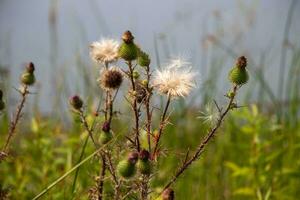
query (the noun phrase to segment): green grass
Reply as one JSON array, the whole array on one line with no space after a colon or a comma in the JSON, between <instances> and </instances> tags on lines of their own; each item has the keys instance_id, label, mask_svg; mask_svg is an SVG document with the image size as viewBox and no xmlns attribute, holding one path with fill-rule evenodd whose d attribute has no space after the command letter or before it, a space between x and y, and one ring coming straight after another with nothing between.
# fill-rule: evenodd
<instances>
[{"instance_id":1,"label":"green grass","mask_svg":"<svg viewBox=\"0 0 300 200\"><path fill-rule=\"evenodd\" d=\"M232 199L236 200L259 199L290 200L299 198L300 176L300 158L298 153L300 148L300 126L291 126L277 123L275 115L263 113L253 104L252 106L233 111L215 138L209 145L202 157L181 177L175 185L176 199L220 199ZM64 129L62 125L50 119L37 117L24 119L14 140L12 156L8 162L1 163L0 174L0 180L3 188L9 188L11 192L11 199L31 199L47 186L69 170L75 165L80 155L80 151L87 134L81 128L77 120L73 122L72 128ZM162 141L166 148L166 156L162 157L158 165L160 169L157 176L151 184L154 191L158 191L171 177L179 163L178 157L189 148L193 150L207 131L207 127L200 120L196 118L199 113L190 110L180 109L173 106L175 110L171 120L173 124L167 128ZM72 173L45 195L42 199L87 199L88 189L94 185L95 172L99 171L100 167L99 160L95 158L85 163L80 169L74 197L71 192L74 173ZM116 132L123 134L128 125L122 124L116 120ZM5 116L1 116L1 133L6 133L8 123ZM88 143L84 158L94 151L93 143ZM109 193L111 189L108 183L105 189ZM1 144L6 135L1 134ZM120 141L125 140L121 135Z\"/></svg>"}]
</instances>

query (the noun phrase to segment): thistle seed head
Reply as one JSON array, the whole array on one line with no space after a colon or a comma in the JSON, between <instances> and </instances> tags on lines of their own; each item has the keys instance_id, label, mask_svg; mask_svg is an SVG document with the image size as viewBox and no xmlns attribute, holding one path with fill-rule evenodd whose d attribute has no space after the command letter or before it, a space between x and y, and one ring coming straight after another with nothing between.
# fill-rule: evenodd
<instances>
[{"instance_id":1,"label":"thistle seed head","mask_svg":"<svg viewBox=\"0 0 300 200\"><path fill-rule=\"evenodd\" d=\"M72 96L69 100L70 105L74 108L74 109L79 110L81 109L83 105L83 101L81 99L78 95L76 95Z\"/></svg>"},{"instance_id":2,"label":"thistle seed head","mask_svg":"<svg viewBox=\"0 0 300 200\"><path fill-rule=\"evenodd\" d=\"M121 71L118 67L111 67L113 68L103 70L100 77L99 82L100 82L100 86L105 90L112 90L116 89L120 87L123 81L123 75Z\"/></svg>"}]
</instances>

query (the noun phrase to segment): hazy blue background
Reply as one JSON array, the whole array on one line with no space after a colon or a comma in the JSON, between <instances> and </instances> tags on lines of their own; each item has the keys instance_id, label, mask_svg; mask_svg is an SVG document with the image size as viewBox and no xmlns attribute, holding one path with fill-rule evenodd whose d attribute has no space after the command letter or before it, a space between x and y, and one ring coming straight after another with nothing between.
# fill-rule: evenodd
<instances>
[{"instance_id":1,"label":"hazy blue background","mask_svg":"<svg viewBox=\"0 0 300 200\"><path fill-rule=\"evenodd\" d=\"M88 49L88 44L102 37L110 37L119 38L124 31L128 29L134 33L137 42L147 51L151 54L154 68L158 63L154 52L155 41L160 55L159 60L162 64L168 57L177 56L183 56L189 58L205 79L206 74L213 62L216 55L223 60L224 69L229 69L234 59L220 48L212 48L212 44L206 39L208 35L213 35L238 54L245 54L258 64L260 59L264 55L267 79L273 89L276 89L280 55L283 39L285 22L291 1L287 0L244 0L202 0L117 0L66 0L62 1L54 0L0 0L0 63L3 68L7 68L11 71L12 81L16 81L26 62L33 61L37 67L37 74L41 89L40 92L42 101L47 103L53 100L48 96L55 94L52 90L57 83L57 79L66 79L70 88L69 92L81 92L76 85L77 77L81 75L73 71L78 68L78 56L85 64L80 66L93 68L93 63L89 60ZM296 3L293 14L288 46L292 48L299 46L300 38L300 3Z\"/></svg>"}]
</instances>

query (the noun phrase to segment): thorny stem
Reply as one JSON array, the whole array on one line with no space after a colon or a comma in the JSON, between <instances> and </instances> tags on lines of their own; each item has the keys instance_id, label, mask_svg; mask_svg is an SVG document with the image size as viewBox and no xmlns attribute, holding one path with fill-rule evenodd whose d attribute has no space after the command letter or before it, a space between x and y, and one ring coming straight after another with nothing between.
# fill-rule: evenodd
<instances>
[{"instance_id":1,"label":"thorny stem","mask_svg":"<svg viewBox=\"0 0 300 200\"><path fill-rule=\"evenodd\" d=\"M147 200L148 195L148 191L149 187L148 189L149 176L145 175L144 174L141 184L142 184L141 187L141 199L143 200Z\"/></svg>"},{"instance_id":2,"label":"thorny stem","mask_svg":"<svg viewBox=\"0 0 300 200\"><path fill-rule=\"evenodd\" d=\"M224 112L220 114L220 116L216 124L213 129L210 130L210 131L205 137L200 144L196 150L196 151L190 159L186 159L183 163L182 165L177 171L175 175L165 186L163 190L163 191L171 186L179 177L194 161L198 159L203 152L205 148L208 143L214 136L217 130L218 130L222 123L224 119L224 118L227 114L232 108L232 104L236 95L236 93L238 88L236 85L233 87L233 91L234 95L231 97L230 98L229 102Z\"/></svg>"},{"instance_id":3,"label":"thorny stem","mask_svg":"<svg viewBox=\"0 0 300 200\"><path fill-rule=\"evenodd\" d=\"M85 140L81 152L79 159L77 163L79 163L82 159L84 155L85 150L88 142L88 139L91 137L88 135ZM78 169L77 167L75 174L72 186L72 193L74 193L77 179L80 167ZM95 117L91 126L91 127L90 131L93 132L96 124L96 117ZM100 100L97 107L96 112L98 115L101 105L101 100Z\"/></svg>"},{"instance_id":4,"label":"thorny stem","mask_svg":"<svg viewBox=\"0 0 300 200\"><path fill-rule=\"evenodd\" d=\"M85 128L88 133L88 134L92 141L96 149L97 149L98 146L96 142L95 141L94 137L93 136L93 132L92 128L90 128L88 124L85 116L82 110L80 110L79 113L81 120L81 121Z\"/></svg>"},{"instance_id":5,"label":"thorny stem","mask_svg":"<svg viewBox=\"0 0 300 200\"><path fill-rule=\"evenodd\" d=\"M15 132L18 122L22 115L21 114L24 107L24 106L26 99L27 94L29 94L28 87L27 85L24 85L22 89L22 91L19 91L22 97L22 98L18 106L17 107L15 114L10 126L8 136L5 144L3 149L3 153L7 153L10 143L11 140Z\"/></svg>"},{"instance_id":6,"label":"thorny stem","mask_svg":"<svg viewBox=\"0 0 300 200\"><path fill-rule=\"evenodd\" d=\"M155 144L153 152L153 157L156 157L157 155L158 148L160 139L163 132L163 130L166 124L166 117L167 111L169 107L171 101L171 97L169 94L168 98L165 108L163 112L163 114L161 118L159 130L157 137L155 140Z\"/></svg>"},{"instance_id":7,"label":"thorny stem","mask_svg":"<svg viewBox=\"0 0 300 200\"><path fill-rule=\"evenodd\" d=\"M135 119L135 144L138 152L140 151L140 147L139 134L139 112L137 106L137 99L134 97L133 105L132 106L134 111ZM133 69L132 62L130 61L127 62L130 72L129 76L131 81L132 86L132 90L135 91L136 91L135 81L134 80L133 73Z\"/></svg>"},{"instance_id":8,"label":"thorny stem","mask_svg":"<svg viewBox=\"0 0 300 200\"><path fill-rule=\"evenodd\" d=\"M98 185L98 200L102 200L103 196L103 191L104 181L106 169L106 165L105 156L104 154L100 152L102 163L102 165L100 175L100 179Z\"/></svg>"},{"instance_id":9,"label":"thorny stem","mask_svg":"<svg viewBox=\"0 0 300 200\"><path fill-rule=\"evenodd\" d=\"M150 110L150 104L151 92L149 87L150 77L151 77L149 65L148 67L147 65L146 69L147 83L146 87L147 93L147 95L145 103L146 111L147 121L146 125L147 133L148 149L149 152L151 152L151 128L152 114Z\"/></svg>"}]
</instances>

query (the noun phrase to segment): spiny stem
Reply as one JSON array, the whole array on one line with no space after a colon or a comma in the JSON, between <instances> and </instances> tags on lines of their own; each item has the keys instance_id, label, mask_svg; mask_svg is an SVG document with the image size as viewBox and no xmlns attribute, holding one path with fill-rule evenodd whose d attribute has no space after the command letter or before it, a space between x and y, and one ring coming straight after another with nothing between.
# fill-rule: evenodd
<instances>
[{"instance_id":1,"label":"spiny stem","mask_svg":"<svg viewBox=\"0 0 300 200\"><path fill-rule=\"evenodd\" d=\"M134 111L135 121L135 144L138 152L140 151L140 147L139 134L139 112L137 106L137 99L134 97L133 105L132 106ZM129 62L127 63L130 71L130 74L129 74L132 86L132 90L135 91L136 91L136 87L133 75L133 68L132 63L131 61L127 61Z\"/></svg>"},{"instance_id":2,"label":"spiny stem","mask_svg":"<svg viewBox=\"0 0 300 200\"><path fill-rule=\"evenodd\" d=\"M102 200L103 196L103 191L104 181L106 169L106 165L105 156L103 153L101 153L102 167L101 166L100 178L98 186L98 200Z\"/></svg>"},{"instance_id":3,"label":"spiny stem","mask_svg":"<svg viewBox=\"0 0 300 200\"><path fill-rule=\"evenodd\" d=\"M85 116L82 110L79 111L81 112L79 112L82 123L84 126L95 147L96 148L98 147L97 142L96 144L95 140L93 136L93 133L92 128L90 128L88 124Z\"/></svg>"},{"instance_id":4,"label":"spiny stem","mask_svg":"<svg viewBox=\"0 0 300 200\"><path fill-rule=\"evenodd\" d=\"M155 157L157 153L160 139L163 132L163 130L165 126L166 122L164 121L166 121L166 117L167 111L169 107L171 101L171 97L169 94L168 98L165 108L163 112L163 114L161 118L159 130L158 135L156 139L154 148L152 156L153 155Z\"/></svg>"},{"instance_id":5,"label":"spiny stem","mask_svg":"<svg viewBox=\"0 0 300 200\"><path fill-rule=\"evenodd\" d=\"M151 130L152 114L150 110L150 100L152 95L149 87L150 77L151 77L149 65L148 67L147 65L146 69L147 83L146 87L147 93L147 95L145 103L146 111L147 121L146 125L147 133L148 149L149 152L151 152Z\"/></svg>"},{"instance_id":6,"label":"spiny stem","mask_svg":"<svg viewBox=\"0 0 300 200\"><path fill-rule=\"evenodd\" d=\"M22 91L20 91L22 97L20 102L18 106L17 107L16 111L14 115L14 117L11 123L7 139L3 149L3 152L7 152L10 144L10 142L14 134L18 123L20 118L21 118L21 114L24 107L24 106L26 99L27 94L29 94L29 92L27 88L29 86L25 85L24 85L22 89Z\"/></svg>"},{"instance_id":7,"label":"spiny stem","mask_svg":"<svg viewBox=\"0 0 300 200\"><path fill-rule=\"evenodd\" d=\"M170 187L178 178L194 161L198 159L203 152L205 148L208 143L214 136L217 130L218 130L222 123L224 119L224 118L231 109L232 104L236 95L237 89L238 89L236 85L233 88L233 92L234 94L230 99L228 104L224 112L222 113L221 114L215 126L205 137L200 144L196 150L196 151L190 159L186 159L183 163L182 165L177 171L175 175L165 186L163 190L164 190Z\"/></svg>"},{"instance_id":8,"label":"spiny stem","mask_svg":"<svg viewBox=\"0 0 300 200\"><path fill-rule=\"evenodd\" d=\"M85 140L84 143L84 144L81 151L80 156L77 162L77 163L81 162L82 158L83 158L84 154L88 141L88 140L90 136L88 135ZM79 169L81 168L77 168L75 174L74 179L72 185L72 193L74 193L76 185L77 179L79 173ZM95 117L92 124L91 128L91 132L93 132L96 124L96 117ZM100 100L97 106L96 113L99 113L99 111L101 107L101 100Z\"/></svg>"}]
</instances>

